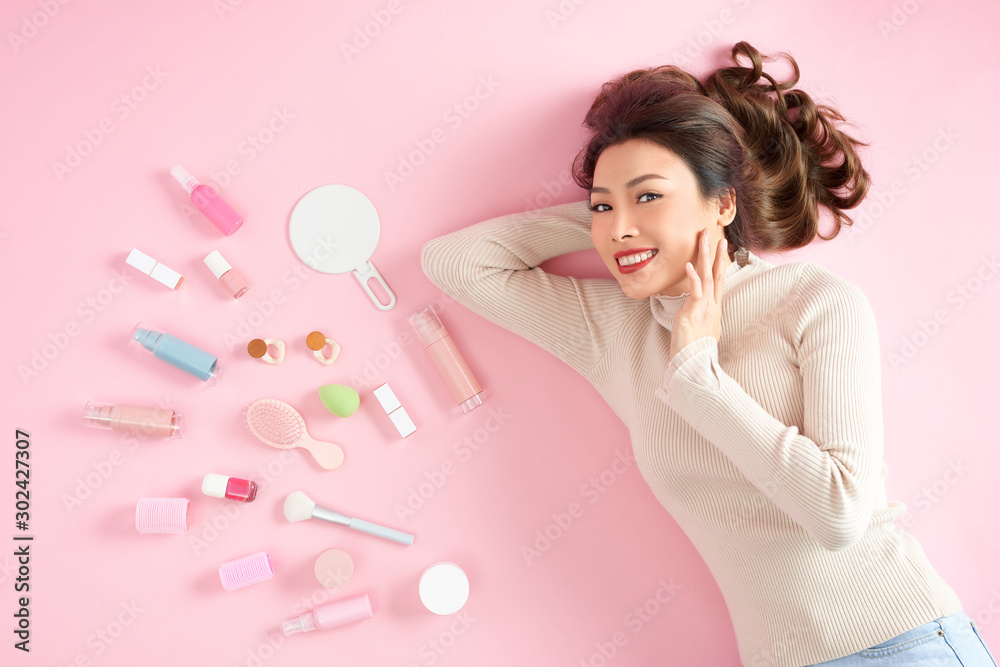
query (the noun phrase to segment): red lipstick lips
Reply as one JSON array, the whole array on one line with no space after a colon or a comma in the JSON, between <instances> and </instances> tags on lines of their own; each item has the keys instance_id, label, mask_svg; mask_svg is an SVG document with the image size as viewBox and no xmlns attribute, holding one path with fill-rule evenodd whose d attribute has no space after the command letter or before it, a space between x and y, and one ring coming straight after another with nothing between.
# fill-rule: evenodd
<instances>
[{"instance_id":1,"label":"red lipstick lips","mask_svg":"<svg viewBox=\"0 0 1000 667\"><path fill-rule=\"evenodd\" d=\"M616 263L619 271L623 274L627 274L632 273L641 269L648 265L651 261L658 253L657 249L653 248L633 248L615 253ZM652 255L648 258L642 261L626 266L624 266L617 262L617 258L640 253L652 250Z\"/></svg>"}]
</instances>

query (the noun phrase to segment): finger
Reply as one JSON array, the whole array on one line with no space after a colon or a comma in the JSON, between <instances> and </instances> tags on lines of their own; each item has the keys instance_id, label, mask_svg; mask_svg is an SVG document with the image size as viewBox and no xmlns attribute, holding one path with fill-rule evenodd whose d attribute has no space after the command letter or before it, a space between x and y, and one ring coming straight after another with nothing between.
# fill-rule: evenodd
<instances>
[{"instance_id":1,"label":"finger","mask_svg":"<svg viewBox=\"0 0 1000 667\"><path fill-rule=\"evenodd\" d=\"M703 291L703 293L710 293L714 299L714 279L712 273L713 269L712 267L713 255L711 245L709 240L710 236L707 228L701 232L701 237L699 242L698 265L698 271Z\"/></svg>"},{"instance_id":2,"label":"finger","mask_svg":"<svg viewBox=\"0 0 1000 667\"><path fill-rule=\"evenodd\" d=\"M712 250L710 246L710 235L707 228L701 232L700 250L698 256L698 270L702 278L703 284L708 285L712 278L712 268L711 264L713 259Z\"/></svg>"},{"instance_id":3,"label":"finger","mask_svg":"<svg viewBox=\"0 0 1000 667\"><path fill-rule=\"evenodd\" d=\"M687 273L691 284L690 295L696 299L701 299L703 296L702 286L700 277L692 264L688 262L685 267Z\"/></svg>"},{"instance_id":4,"label":"finger","mask_svg":"<svg viewBox=\"0 0 1000 667\"><path fill-rule=\"evenodd\" d=\"M720 240L715 257L714 268L714 296L716 303L720 303L722 297L724 285L725 272L723 264L723 259L727 250L727 243L724 237Z\"/></svg>"}]
</instances>

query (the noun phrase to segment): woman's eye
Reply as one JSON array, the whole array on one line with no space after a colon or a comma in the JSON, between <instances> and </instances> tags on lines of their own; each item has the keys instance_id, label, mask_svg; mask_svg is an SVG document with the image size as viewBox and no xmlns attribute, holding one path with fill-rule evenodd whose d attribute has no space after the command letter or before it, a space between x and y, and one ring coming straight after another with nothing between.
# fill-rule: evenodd
<instances>
[{"instance_id":1,"label":"woman's eye","mask_svg":"<svg viewBox=\"0 0 1000 667\"><path fill-rule=\"evenodd\" d=\"M596 204L590 206L590 210L594 212L601 212L611 209L607 204L600 203ZM608 208L601 208L606 207Z\"/></svg>"},{"instance_id":2,"label":"woman's eye","mask_svg":"<svg viewBox=\"0 0 1000 667\"><path fill-rule=\"evenodd\" d=\"M638 197L638 202L644 202L643 197L651 197L654 199L648 199L644 201L652 201L652 200L660 197L661 195L653 193L644 193Z\"/></svg>"}]
</instances>

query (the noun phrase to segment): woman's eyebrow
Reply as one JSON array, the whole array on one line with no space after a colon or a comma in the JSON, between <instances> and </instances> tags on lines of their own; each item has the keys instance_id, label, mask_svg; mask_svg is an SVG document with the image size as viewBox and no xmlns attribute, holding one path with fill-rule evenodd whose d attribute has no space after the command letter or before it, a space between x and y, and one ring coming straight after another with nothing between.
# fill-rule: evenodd
<instances>
[{"instance_id":1,"label":"woman's eyebrow","mask_svg":"<svg viewBox=\"0 0 1000 667\"><path fill-rule=\"evenodd\" d=\"M650 173L635 178L626 183L625 189L629 189L646 180L653 179L669 180L660 175ZM607 188L601 187L593 187L588 191L592 194L595 193L610 194L610 192Z\"/></svg>"}]
</instances>

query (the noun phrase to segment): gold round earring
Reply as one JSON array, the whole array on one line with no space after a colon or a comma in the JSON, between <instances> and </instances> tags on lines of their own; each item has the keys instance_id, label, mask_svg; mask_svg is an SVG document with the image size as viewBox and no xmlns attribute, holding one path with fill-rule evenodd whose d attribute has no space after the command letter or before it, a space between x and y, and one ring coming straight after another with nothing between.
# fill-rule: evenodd
<instances>
[{"instance_id":1,"label":"gold round earring","mask_svg":"<svg viewBox=\"0 0 1000 667\"><path fill-rule=\"evenodd\" d=\"M285 354L285 344L281 339L268 338L266 339L254 339L249 342L247 346L248 354L255 359L259 359L268 364L279 364L283 362ZM276 351L276 355L271 355L269 349L272 345Z\"/></svg>"},{"instance_id":2,"label":"gold round earring","mask_svg":"<svg viewBox=\"0 0 1000 667\"><path fill-rule=\"evenodd\" d=\"M314 357L321 363L325 365L330 365L336 360L340 353L341 348L337 343L319 331L314 331L306 336L306 344L309 349L313 351ZM329 356L324 355L323 352L327 346L331 347Z\"/></svg>"}]
</instances>

